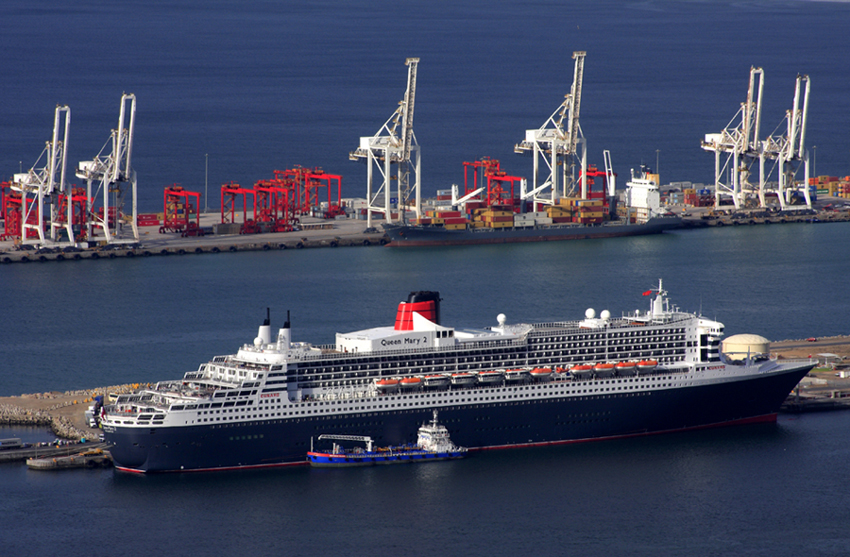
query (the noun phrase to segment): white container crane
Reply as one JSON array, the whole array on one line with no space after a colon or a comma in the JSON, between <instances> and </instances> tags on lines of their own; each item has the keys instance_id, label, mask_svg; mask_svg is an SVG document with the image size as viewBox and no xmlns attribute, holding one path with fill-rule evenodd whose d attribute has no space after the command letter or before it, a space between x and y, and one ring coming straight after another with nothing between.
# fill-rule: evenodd
<instances>
[{"instance_id":1,"label":"white container crane","mask_svg":"<svg viewBox=\"0 0 850 557\"><path fill-rule=\"evenodd\" d=\"M76 173L77 177L87 182L87 199L86 222L88 238L91 242L100 231L108 244L123 244L140 242L137 220L137 180L135 171L131 168L131 160L134 132L136 101L135 95L124 93L121 98L118 128L114 129L98 155L92 160L79 162ZM129 231L119 216L126 208L128 202L132 219ZM108 154L104 154L108 147L112 151ZM129 118L128 128L125 128L125 122ZM100 207L97 199L101 198Z\"/></svg>"},{"instance_id":2,"label":"white container crane","mask_svg":"<svg viewBox=\"0 0 850 557\"><path fill-rule=\"evenodd\" d=\"M421 215L421 154L413 129L413 124L418 58L407 58L408 73L407 88L403 99L396 110L374 136L361 136L359 147L350 154L350 159L367 162L367 228L372 230L372 212L383 213L387 223L393 222L392 214L393 196L393 181L395 181L396 200L400 221L404 222L404 213L408 208L412 208L418 219ZM376 190L373 190L373 168L381 175L382 181ZM396 164L396 175L392 173L392 164ZM411 174L414 180L411 185ZM397 133L400 124L401 130Z\"/></svg>"},{"instance_id":3,"label":"white container crane","mask_svg":"<svg viewBox=\"0 0 850 557\"><path fill-rule=\"evenodd\" d=\"M47 142L44 150L35 165L26 173L15 174L10 189L21 192L21 243L32 245L74 245L74 238L72 225L73 205L70 199L70 188L66 187L65 175L70 123L70 107L57 105L55 110L52 140ZM66 197L67 215L60 215L60 194ZM58 230L65 227L67 240L58 242ZM29 238L31 231L35 231L37 238ZM36 168L44 157L44 167ZM46 205L50 205L50 212L48 216ZM63 139L59 140L61 129Z\"/></svg>"},{"instance_id":4,"label":"white container crane","mask_svg":"<svg viewBox=\"0 0 850 557\"><path fill-rule=\"evenodd\" d=\"M587 198L587 179L586 172L587 164L586 143L579 123L585 51L575 51L572 56L575 61L574 68L574 77L570 93L566 95L564 101L539 129L526 130L525 140L515 146L515 153L534 153L532 193L535 202L546 204L556 204L559 198L575 194L578 187L575 171L576 160L580 166L581 198ZM543 179L540 170L542 166L548 168L548 175Z\"/></svg>"}]
</instances>

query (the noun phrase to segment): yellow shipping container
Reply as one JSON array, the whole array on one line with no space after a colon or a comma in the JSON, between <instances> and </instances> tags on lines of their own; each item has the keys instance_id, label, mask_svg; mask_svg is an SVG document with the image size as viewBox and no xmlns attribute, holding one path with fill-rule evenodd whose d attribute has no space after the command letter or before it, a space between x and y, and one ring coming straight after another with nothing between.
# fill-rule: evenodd
<instances>
[{"instance_id":1,"label":"yellow shipping container","mask_svg":"<svg viewBox=\"0 0 850 557\"><path fill-rule=\"evenodd\" d=\"M510 222L495 222L487 223L490 228L506 228L514 226L512 221Z\"/></svg>"},{"instance_id":2,"label":"yellow shipping container","mask_svg":"<svg viewBox=\"0 0 850 557\"><path fill-rule=\"evenodd\" d=\"M445 223L444 228L448 230L461 230L466 229L466 225L464 224L446 224Z\"/></svg>"},{"instance_id":3,"label":"yellow shipping container","mask_svg":"<svg viewBox=\"0 0 850 557\"><path fill-rule=\"evenodd\" d=\"M486 226L486 225L487 224L482 221L474 221L470 223L470 227L473 228L482 228Z\"/></svg>"}]
</instances>

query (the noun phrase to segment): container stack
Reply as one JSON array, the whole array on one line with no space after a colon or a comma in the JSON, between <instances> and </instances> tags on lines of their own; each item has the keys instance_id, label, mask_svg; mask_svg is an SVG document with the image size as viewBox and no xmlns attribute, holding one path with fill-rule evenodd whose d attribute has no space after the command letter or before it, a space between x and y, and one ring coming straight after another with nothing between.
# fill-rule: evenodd
<instances>
[{"instance_id":1,"label":"container stack","mask_svg":"<svg viewBox=\"0 0 850 557\"><path fill-rule=\"evenodd\" d=\"M574 211L572 203L577 200L570 198L561 198L559 201L559 205L546 207L546 214L552 223L560 224L573 222Z\"/></svg>"},{"instance_id":2,"label":"container stack","mask_svg":"<svg viewBox=\"0 0 850 557\"><path fill-rule=\"evenodd\" d=\"M425 216L419 219L418 224L423 225L438 225L450 230L462 230L466 228L468 223L468 219L462 215L460 211L443 209L426 210Z\"/></svg>"},{"instance_id":3,"label":"container stack","mask_svg":"<svg viewBox=\"0 0 850 557\"><path fill-rule=\"evenodd\" d=\"M494 205L486 208L476 209L473 213L473 222L478 222L483 223L482 227L493 228L509 228L514 226L514 212L512 206Z\"/></svg>"},{"instance_id":4,"label":"container stack","mask_svg":"<svg viewBox=\"0 0 850 557\"><path fill-rule=\"evenodd\" d=\"M809 184L810 191L814 191L818 195L822 195L833 196L843 198L850 198L850 176L841 177L827 176L809 177Z\"/></svg>"}]
</instances>

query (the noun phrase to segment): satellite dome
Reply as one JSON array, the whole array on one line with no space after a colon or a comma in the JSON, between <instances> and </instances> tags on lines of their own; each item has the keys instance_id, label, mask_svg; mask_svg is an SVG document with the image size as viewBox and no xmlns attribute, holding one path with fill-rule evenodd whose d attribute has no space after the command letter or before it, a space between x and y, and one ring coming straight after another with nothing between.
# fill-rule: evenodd
<instances>
[{"instance_id":1,"label":"satellite dome","mask_svg":"<svg viewBox=\"0 0 850 557\"><path fill-rule=\"evenodd\" d=\"M506 322L506 318L505 314L501 313L497 315L497 322L498 322L500 326L504 326Z\"/></svg>"},{"instance_id":2,"label":"satellite dome","mask_svg":"<svg viewBox=\"0 0 850 557\"><path fill-rule=\"evenodd\" d=\"M610 319L611 316L610 311L606 310L603 310L600 315L601 319L606 320Z\"/></svg>"},{"instance_id":3,"label":"satellite dome","mask_svg":"<svg viewBox=\"0 0 850 557\"><path fill-rule=\"evenodd\" d=\"M259 337L256 337L254 340L254 345L256 348L260 348L263 344L263 339Z\"/></svg>"},{"instance_id":4,"label":"satellite dome","mask_svg":"<svg viewBox=\"0 0 850 557\"><path fill-rule=\"evenodd\" d=\"M588 308L585 313L585 317L588 319L592 319L595 318L596 314L595 310L592 308Z\"/></svg>"}]
</instances>

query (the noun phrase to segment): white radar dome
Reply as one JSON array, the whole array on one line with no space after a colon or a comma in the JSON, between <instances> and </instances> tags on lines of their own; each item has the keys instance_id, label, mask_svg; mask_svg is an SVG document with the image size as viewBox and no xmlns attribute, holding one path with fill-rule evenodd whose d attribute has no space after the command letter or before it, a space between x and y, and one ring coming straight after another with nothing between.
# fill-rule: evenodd
<instances>
[{"instance_id":1,"label":"white radar dome","mask_svg":"<svg viewBox=\"0 0 850 557\"><path fill-rule=\"evenodd\" d=\"M506 322L506 315L502 313L501 313L497 315L497 321L500 326L504 326Z\"/></svg>"},{"instance_id":2,"label":"white radar dome","mask_svg":"<svg viewBox=\"0 0 850 557\"><path fill-rule=\"evenodd\" d=\"M606 320L610 319L611 316L610 311L606 310L603 310L600 315L601 319Z\"/></svg>"},{"instance_id":3,"label":"white radar dome","mask_svg":"<svg viewBox=\"0 0 850 557\"><path fill-rule=\"evenodd\" d=\"M256 337L254 340L254 346L258 348L262 346L263 342L263 339L259 337Z\"/></svg>"},{"instance_id":4,"label":"white radar dome","mask_svg":"<svg viewBox=\"0 0 850 557\"><path fill-rule=\"evenodd\" d=\"M595 318L596 314L595 310L592 308L588 308L585 313L585 317L588 319L592 319Z\"/></svg>"}]
</instances>

